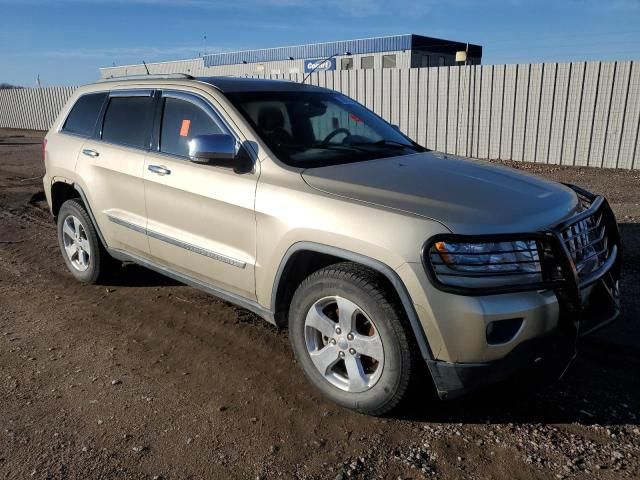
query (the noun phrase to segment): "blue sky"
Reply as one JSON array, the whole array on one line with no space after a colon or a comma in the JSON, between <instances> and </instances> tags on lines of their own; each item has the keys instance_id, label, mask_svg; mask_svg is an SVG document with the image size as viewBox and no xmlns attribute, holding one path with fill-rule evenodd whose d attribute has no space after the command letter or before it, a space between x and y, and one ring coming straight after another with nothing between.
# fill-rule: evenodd
<instances>
[{"instance_id":1,"label":"blue sky","mask_svg":"<svg viewBox=\"0 0 640 480\"><path fill-rule=\"evenodd\" d=\"M34 86L38 73L44 85L71 85L91 82L98 77L98 67L103 66L197 57L199 53L268 47L404 33L414 33L481 44L484 48L483 63L521 63L551 61L640 59L640 0L487 0L483 1L457 0L384 1L380 0L253 0L246 1L183 0L0 0L0 81L26 86Z\"/></svg>"}]
</instances>

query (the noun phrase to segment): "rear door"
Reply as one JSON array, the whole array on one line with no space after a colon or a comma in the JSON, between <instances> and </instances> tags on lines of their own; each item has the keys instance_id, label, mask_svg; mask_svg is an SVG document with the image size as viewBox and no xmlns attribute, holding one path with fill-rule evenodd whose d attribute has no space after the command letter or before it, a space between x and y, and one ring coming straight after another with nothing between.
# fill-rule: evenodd
<instances>
[{"instance_id":1,"label":"rear door","mask_svg":"<svg viewBox=\"0 0 640 480\"><path fill-rule=\"evenodd\" d=\"M147 158L144 171L150 251L155 260L174 270L249 299L255 299L254 269L256 250L256 230L254 202L258 173L257 166L253 173L238 174L229 168L192 163L188 158L188 143L195 135L231 133L239 140L212 105L198 95L175 91L164 91L160 99L154 136L158 139Z\"/></svg>"},{"instance_id":2,"label":"rear door","mask_svg":"<svg viewBox=\"0 0 640 480\"><path fill-rule=\"evenodd\" d=\"M104 107L104 114L96 138L85 141L77 165L78 176L87 184L83 188L109 247L145 256L149 255L149 245L145 232L147 220L145 206L143 175L145 157L150 145L154 111L155 98L152 90L111 91Z\"/></svg>"}]
</instances>

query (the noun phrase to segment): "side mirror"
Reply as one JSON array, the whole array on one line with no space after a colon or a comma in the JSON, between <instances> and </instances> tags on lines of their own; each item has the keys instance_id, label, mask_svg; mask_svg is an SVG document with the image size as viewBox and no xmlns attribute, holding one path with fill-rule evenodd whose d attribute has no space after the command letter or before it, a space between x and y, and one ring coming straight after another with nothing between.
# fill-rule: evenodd
<instances>
[{"instance_id":1,"label":"side mirror","mask_svg":"<svg viewBox=\"0 0 640 480\"><path fill-rule=\"evenodd\" d=\"M401 131L399 125L395 124L390 125L396 130L400 132Z\"/></svg>"},{"instance_id":2,"label":"side mirror","mask_svg":"<svg viewBox=\"0 0 640 480\"><path fill-rule=\"evenodd\" d=\"M203 135L197 136L189 141L189 157L192 162L203 164L209 164L228 167L234 167L236 158L236 141L233 136L226 134L213 134L209 135Z\"/></svg>"}]
</instances>

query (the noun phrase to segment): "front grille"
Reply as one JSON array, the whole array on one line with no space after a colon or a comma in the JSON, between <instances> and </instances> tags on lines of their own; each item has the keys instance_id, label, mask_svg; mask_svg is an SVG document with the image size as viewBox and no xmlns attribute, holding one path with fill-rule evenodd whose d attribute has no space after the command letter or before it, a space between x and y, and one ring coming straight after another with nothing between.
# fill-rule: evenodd
<instances>
[{"instance_id":1,"label":"front grille","mask_svg":"<svg viewBox=\"0 0 640 480\"><path fill-rule=\"evenodd\" d=\"M607 223L603 209L601 207L591 215L568 225L561 233L562 240L571 256L577 272L580 279L596 271L605 263L608 258L610 253Z\"/></svg>"}]
</instances>

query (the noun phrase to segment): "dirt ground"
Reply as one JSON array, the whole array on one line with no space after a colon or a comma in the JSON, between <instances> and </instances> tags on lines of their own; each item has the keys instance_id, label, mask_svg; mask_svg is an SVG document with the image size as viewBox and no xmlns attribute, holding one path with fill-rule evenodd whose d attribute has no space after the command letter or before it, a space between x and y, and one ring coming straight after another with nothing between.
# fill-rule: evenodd
<instances>
[{"instance_id":1,"label":"dirt ground","mask_svg":"<svg viewBox=\"0 0 640 480\"><path fill-rule=\"evenodd\" d=\"M580 355L563 380L548 388L526 389L521 378L448 404L435 401L427 384L400 413L381 420L346 411L323 399L306 381L293 359L286 335L246 311L132 265L125 266L111 285L83 286L74 281L64 266L42 191L41 132L0 130L0 478L72 479L361 478L503 478L507 479L592 478L640 478L640 326L640 172L514 164L540 175L577 184L608 196L621 224L624 245L623 316L615 324L580 343Z\"/></svg>"}]
</instances>

